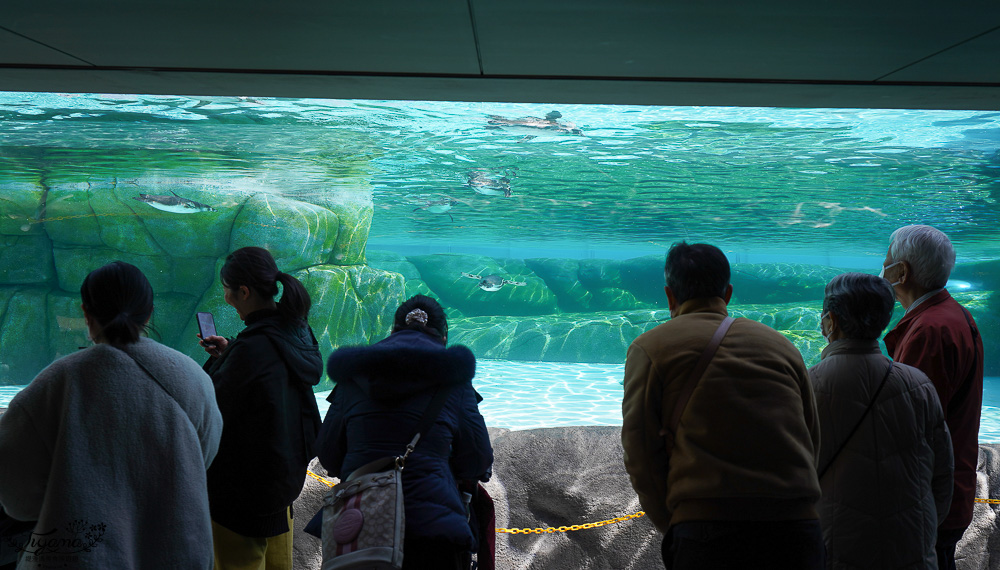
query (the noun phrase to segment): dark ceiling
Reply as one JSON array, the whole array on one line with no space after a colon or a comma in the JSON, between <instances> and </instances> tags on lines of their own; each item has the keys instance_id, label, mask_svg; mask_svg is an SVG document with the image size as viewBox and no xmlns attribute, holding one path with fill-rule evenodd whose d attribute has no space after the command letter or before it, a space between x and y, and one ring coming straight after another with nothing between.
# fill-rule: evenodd
<instances>
[{"instance_id":1,"label":"dark ceiling","mask_svg":"<svg viewBox=\"0 0 1000 570\"><path fill-rule=\"evenodd\" d=\"M805 2L788 0L693 2L637 0L371 0L364 2L161 1L5 0L0 15L0 90L349 98L647 104L974 109L1000 109L1000 2L993 0L954 0L949 2L849 0Z\"/></svg>"}]
</instances>

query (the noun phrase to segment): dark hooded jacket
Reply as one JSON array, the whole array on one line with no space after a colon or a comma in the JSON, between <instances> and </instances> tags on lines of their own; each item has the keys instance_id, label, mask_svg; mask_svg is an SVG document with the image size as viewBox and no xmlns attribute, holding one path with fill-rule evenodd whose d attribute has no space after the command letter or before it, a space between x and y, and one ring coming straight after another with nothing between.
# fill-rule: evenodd
<instances>
[{"instance_id":1,"label":"dark hooded jacket","mask_svg":"<svg viewBox=\"0 0 1000 570\"><path fill-rule=\"evenodd\" d=\"M224 424L218 455L208 471L208 484L211 513L215 522L243 536L262 537L276 536L288 531L286 510L298 496L303 486L309 461L315 456L315 438L320 425L320 418L312 386L318 384L322 374L322 360L315 337L306 322L286 323L275 310L264 310L251 313L245 320L246 328L228 345L222 356L211 358L204 366L212 379Z\"/></svg>"},{"instance_id":2,"label":"dark hooded jacket","mask_svg":"<svg viewBox=\"0 0 1000 570\"><path fill-rule=\"evenodd\" d=\"M434 337L418 331L402 330L369 347L350 347L337 350L329 359L326 370L337 385L329 398L331 402L317 444L320 461L332 476L345 478L358 467L374 460L403 453L437 389L447 389L451 392L435 422L406 461L403 478L407 538L420 537L446 541L471 552L476 546L456 480L487 480L494 459L484 420L478 409L478 396L471 383L475 370L475 358L465 346L445 347Z\"/></svg>"}]
</instances>

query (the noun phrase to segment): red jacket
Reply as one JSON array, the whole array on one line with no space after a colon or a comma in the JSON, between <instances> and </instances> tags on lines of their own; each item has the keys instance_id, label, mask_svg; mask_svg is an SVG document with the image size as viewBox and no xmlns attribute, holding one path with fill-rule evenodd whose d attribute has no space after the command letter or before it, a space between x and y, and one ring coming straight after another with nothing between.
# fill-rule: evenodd
<instances>
[{"instance_id":1,"label":"red jacket","mask_svg":"<svg viewBox=\"0 0 1000 570\"><path fill-rule=\"evenodd\" d=\"M971 523L976 489L976 471L978 456L978 439L983 389L983 344L973 317L949 295L945 289L924 301L903 317L884 339L887 349L894 360L918 368L930 378L936 388L952 438L955 465L953 498L950 512L940 529L964 529Z\"/></svg>"}]
</instances>

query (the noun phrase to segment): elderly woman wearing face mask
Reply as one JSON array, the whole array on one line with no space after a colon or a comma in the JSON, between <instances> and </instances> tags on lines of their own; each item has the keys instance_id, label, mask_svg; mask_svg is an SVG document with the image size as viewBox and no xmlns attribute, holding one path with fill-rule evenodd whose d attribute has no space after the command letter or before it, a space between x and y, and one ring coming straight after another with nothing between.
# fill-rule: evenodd
<instances>
[{"instance_id":1,"label":"elderly woman wearing face mask","mask_svg":"<svg viewBox=\"0 0 1000 570\"><path fill-rule=\"evenodd\" d=\"M818 507L825 542L827 567L914 568L937 569L935 547L937 528L949 511L952 487L952 448L941 405L930 379L916 368L888 360L879 349L878 338L890 320L895 299L890 283L880 277L856 272L836 276L826 287L820 328L830 344L823 350L821 362L809 370L817 403L821 440L818 468L823 495Z\"/></svg>"}]
</instances>

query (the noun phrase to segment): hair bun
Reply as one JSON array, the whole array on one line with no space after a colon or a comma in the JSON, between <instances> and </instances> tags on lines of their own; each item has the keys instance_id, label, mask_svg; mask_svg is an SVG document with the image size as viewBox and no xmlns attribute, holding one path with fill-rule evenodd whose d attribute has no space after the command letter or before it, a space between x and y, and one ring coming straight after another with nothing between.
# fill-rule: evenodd
<instances>
[{"instance_id":1,"label":"hair bun","mask_svg":"<svg viewBox=\"0 0 1000 570\"><path fill-rule=\"evenodd\" d=\"M404 320L406 325L410 325L414 323L418 323L422 325L427 325L428 319L428 313L419 308L416 308L407 313Z\"/></svg>"}]
</instances>

